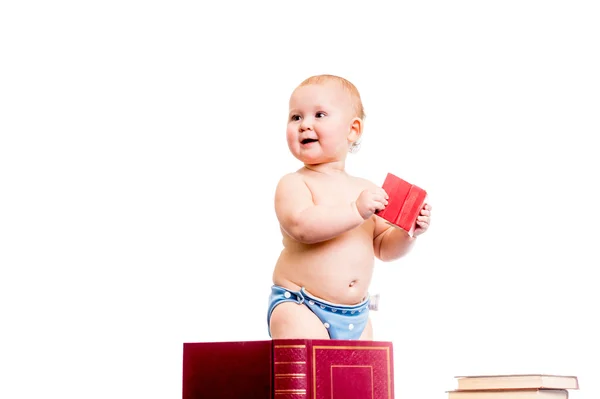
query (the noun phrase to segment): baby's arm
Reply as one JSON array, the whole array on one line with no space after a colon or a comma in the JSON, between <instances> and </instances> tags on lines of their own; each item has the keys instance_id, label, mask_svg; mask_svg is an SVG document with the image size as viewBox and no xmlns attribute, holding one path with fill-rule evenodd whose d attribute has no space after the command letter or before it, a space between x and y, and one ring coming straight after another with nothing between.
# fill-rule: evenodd
<instances>
[{"instance_id":1,"label":"baby's arm","mask_svg":"<svg viewBox=\"0 0 600 399\"><path fill-rule=\"evenodd\" d=\"M382 218L376 217L376 221L374 239L374 248L375 254L381 261L393 261L407 254L413 246L417 236L426 232L429 226L431 214L431 205L425 204L420 213L416 222L417 226L414 232L414 236L410 237L407 232L399 228L393 227L386 223Z\"/></svg>"},{"instance_id":2,"label":"baby's arm","mask_svg":"<svg viewBox=\"0 0 600 399\"><path fill-rule=\"evenodd\" d=\"M374 253L376 257L382 261L386 262L398 259L408 253L414 244L415 237L410 237L407 232L399 228L394 227L388 224L380 217L376 217L375 224Z\"/></svg>"},{"instance_id":3,"label":"baby's arm","mask_svg":"<svg viewBox=\"0 0 600 399\"><path fill-rule=\"evenodd\" d=\"M302 243L311 244L325 241L336 237L361 225L376 209L383 209L383 203L378 205L376 199L365 199L369 194L362 194L359 198L361 203L358 208L355 201L335 206L315 205L312 198L312 194L301 176L296 174L288 174L281 179L277 187L275 197L275 211L282 228L290 237ZM368 208L373 209L369 213Z\"/></svg>"}]
</instances>

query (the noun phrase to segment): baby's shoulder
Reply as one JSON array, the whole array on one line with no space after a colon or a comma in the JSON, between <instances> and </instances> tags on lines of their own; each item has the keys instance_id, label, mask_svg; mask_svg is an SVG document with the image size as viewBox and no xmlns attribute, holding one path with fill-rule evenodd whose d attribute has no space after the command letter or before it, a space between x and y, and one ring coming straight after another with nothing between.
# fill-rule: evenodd
<instances>
[{"instance_id":1,"label":"baby's shoulder","mask_svg":"<svg viewBox=\"0 0 600 399\"><path fill-rule=\"evenodd\" d=\"M295 189L300 186L307 186L301 173L295 172L291 172L282 176L279 180L277 184L277 191L285 190L284 191Z\"/></svg>"},{"instance_id":2,"label":"baby's shoulder","mask_svg":"<svg viewBox=\"0 0 600 399\"><path fill-rule=\"evenodd\" d=\"M284 176L281 176L278 183L280 184L284 183L296 182L300 182L304 181L304 178L302 174L297 171L293 172L292 172L282 175Z\"/></svg>"}]
</instances>

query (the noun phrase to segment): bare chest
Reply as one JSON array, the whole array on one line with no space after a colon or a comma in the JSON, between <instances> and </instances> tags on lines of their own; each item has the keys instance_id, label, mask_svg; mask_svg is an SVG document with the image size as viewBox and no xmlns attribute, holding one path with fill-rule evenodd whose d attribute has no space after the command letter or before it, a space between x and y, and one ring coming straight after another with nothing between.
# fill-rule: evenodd
<instances>
[{"instance_id":1,"label":"bare chest","mask_svg":"<svg viewBox=\"0 0 600 399\"><path fill-rule=\"evenodd\" d=\"M332 205L351 202L355 200L366 187L358 182L350 178L313 178L311 179L307 179L306 182L312 194L315 205Z\"/></svg>"}]
</instances>

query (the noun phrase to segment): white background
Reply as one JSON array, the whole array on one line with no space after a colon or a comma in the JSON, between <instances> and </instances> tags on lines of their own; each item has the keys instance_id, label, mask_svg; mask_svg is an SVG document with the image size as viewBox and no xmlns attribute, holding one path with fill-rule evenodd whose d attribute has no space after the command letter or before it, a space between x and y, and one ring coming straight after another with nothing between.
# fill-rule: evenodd
<instances>
[{"instance_id":1,"label":"white background","mask_svg":"<svg viewBox=\"0 0 600 399\"><path fill-rule=\"evenodd\" d=\"M287 102L293 87L312 74L331 73L347 77L360 89L367 114L362 150L348 159L347 170L381 184L389 171L428 190L434 210L432 226L406 258L388 264L378 263L371 292L382 294L381 310L373 314L375 338L394 342L396 398L445 399L456 375L494 373L558 373L578 376L582 390L571 392L573 398L596 398L600 395L599 248L598 145L593 143L600 130L600 13L596 1L460 1L386 3L349 1L239 2L154 1L52 2L5 1L0 7L0 301L0 397L5 398L178 398L181 394L182 342L267 339L266 306L272 269L282 245L273 209L273 192L280 176L301 166L289 153L285 141Z\"/></svg>"}]
</instances>

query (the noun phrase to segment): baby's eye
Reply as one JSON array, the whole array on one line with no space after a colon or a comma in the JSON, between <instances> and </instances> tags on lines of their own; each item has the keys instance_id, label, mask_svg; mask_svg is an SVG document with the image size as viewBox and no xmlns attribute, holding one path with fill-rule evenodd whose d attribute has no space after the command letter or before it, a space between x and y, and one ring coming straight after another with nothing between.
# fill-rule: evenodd
<instances>
[{"instance_id":1,"label":"baby's eye","mask_svg":"<svg viewBox=\"0 0 600 399\"><path fill-rule=\"evenodd\" d=\"M325 113L323 112L318 112L314 115L318 118L321 118L325 116Z\"/></svg>"},{"instance_id":2,"label":"baby's eye","mask_svg":"<svg viewBox=\"0 0 600 399\"><path fill-rule=\"evenodd\" d=\"M298 115L292 115L290 118L291 121L296 121L300 120L300 116Z\"/></svg>"}]
</instances>

